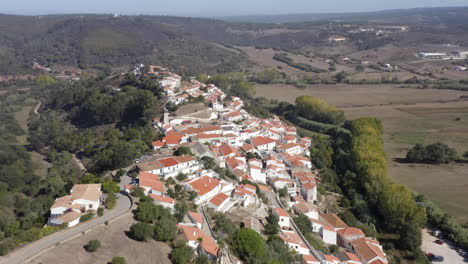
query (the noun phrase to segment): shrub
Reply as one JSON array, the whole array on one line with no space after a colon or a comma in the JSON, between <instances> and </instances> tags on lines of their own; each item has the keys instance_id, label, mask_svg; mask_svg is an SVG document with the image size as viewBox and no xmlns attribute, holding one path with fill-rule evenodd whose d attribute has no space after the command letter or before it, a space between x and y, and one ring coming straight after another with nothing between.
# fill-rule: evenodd
<instances>
[{"instance_id":1,"label":"shrub","mask_svg":"<svg viewBox=\"0 0 468 264\"><path fill-rule=\"evenodd\" d=\"M93 218L94 217L94 213L88 213L86 214L85 214L81 216L79 221L81 222L85 222Z\"/></svg>"},{"instance_id":2,"label":"shrub","mask_svg":"<svg viewBox=\"0 0 468 264\"><path fill-rule=\"evenodd\" d=\"M419 163L440 164L445 164L456 159L457 156L456 151L445 144L439 142L432 144L425 147L417 143L413 148L409 150L406 156L406 160L409 162Z\"/></svg>"},{"instance_id":3,"label":"shrub","mask_svg":"<svg viewBox=\"0 0 468 264\"><path fill-rule=\"evenodd\" d=\"M111 261L111 264L125 264L127 263L125 258L123 257L118 256L114 257Z\"/></svg>"},{"instance_id":4,"label":"shrub","mask_svg":"<svg viewBox=\"0 0 468 264\"><path fill-rule=\"evenodd\" d=\"M99 216L103 216L104 212L104 208L103 207L99 207L97 211L97 215Z\"/></svg>"},{"instance_id":5,"label":"shrub","mask_svg":"<svg viewBox=\"0 0 468 264\"><path fill-rule=\"evenodd\" d=\"M150 224L144 223L134 223L130 228L130 233L132 238L139 241L146 241L150 239L153 235L153 228Z\"/></svg>"},{"instance_id":6,"label":"shrub","mask_svg":"<svg viewBox=\"0 0 468 264\"><path fill-rule=\"evenodd\" d=\"M98 240L90 240L84 247L84 249L88 252L94 252L101 247L101 242Z\"/></svg>"}]
</instances>

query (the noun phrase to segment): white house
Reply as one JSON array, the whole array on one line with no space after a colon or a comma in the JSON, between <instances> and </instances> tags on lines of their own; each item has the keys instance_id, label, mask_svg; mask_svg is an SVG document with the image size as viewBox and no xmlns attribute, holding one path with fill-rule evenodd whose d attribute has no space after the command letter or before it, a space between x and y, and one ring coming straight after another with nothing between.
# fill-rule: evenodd
<instances>
[{"instance_id":1,"label":"white house","mask_svg":"<svg viewBox=\"0 0 468 264\"><path fill-rule=\"evenodd\" d=\"M95 211L97 210L100 204L100 198L102 194L101 189L101 184L75 184L70 191L70 195L65 196L57 198L51 208L51 217L49 218L54 218L58 216L62 215L66 212L73 211L80 213L83 213L90 210Z\"/></svg>"},{"instance_id":2,"label":"white house","mask_svg":"<svg viewBox=\"0 0 468 264\"><path fill-rule=\"evenodd\" d=\"M299 144L293 143L288 143L277 147L277 151L281 153L285 153L291 156L301 155L304 152L302 148Z\"/></svg>"},{"instance_id":3,"label":"white house","mask_svg":"<svg viewBox=\"0 0 468 264\"><path fill-rule=\"evenodd\" d=\"M197 249L201 240L201 248L204 254L205 254L212 260L217 257L219 248L215 241L211 237L205 233L199 228L191 226L178 224L178 226L181 231L183 237L187 242L187 244L194 249Z\"/></svg>"},{"instance_id":4,"label":"white house","mask_svg":"<svg viewBox=\"0 0 468 264\"><path fill-rule=\"evenodd\" d=\"M305 245L299 236L299 235L292 231L281 230L279 236L289 247L291 249L295 251L300 254L306 255L310 254L309 248Z\"/></svg>"},{"instance_id":5,"label":"white house","mask_svg":"<svg viewBox=\"0 0 468 264\"><path fill-rule=\"evenodd\" d=\"M244 119L244 117L240 111L235 111L222 115L221 119L226 121L233 122L240 121Z\"/></svg>"},{"instance_id":6,"label":"white house","mask_svg":"<svg viewBox=\"0 0 468 264\"><path fill-rule=\"evenodd\" d=\"M137 164L140 170L141 171L148 172L154 174L161 175L167 177L173 177L180 173L190 174L195 172L200 168L199 164L193 157L189 156L175 156L171 157L163 158L153 161L145 162L141 162Z\"/></svg>"},{"instance_id":7,"label":"white house","mask_svg":"<svg viewBox=\"0 0 468 264\"><path fill-rule=\"evenodd\" d=\"M281 228L289 229L290 227L290 217L289 215L284 209L280 208L275 208L272 210L273 214L277 215L279 219L279 221L278 223Z\"/></svg>"},{"instance_id":8,"label":"white house","mask_svg":"<svg viewBox=\"0 0 468 264\"><path fill-rule=\"evenodd\" d=\"M309 202L313 202L317 200L317 186L315 183L309 182L311 183L306 183L302 184L301 188L301 192L305 200Z\"/></svg>"},{"instance_id":9,"label":"white house","mask_svg":"<svg viewBox=\"0 0 468 264\"><path fill-rule=\"evenodd\" d=\"M251 144L261 151L269 151L273 150L276 145L276 140L275 140L271 138L260 136L256 137L253 137L251 140Z\"/></svg>"},{"instance_id":10,"label":"white house","mask_svg":"<svg viewBox=\"0 0 468 264\"><path fill-rule=\"evenodd\" d=\"M297 202L299 203L295 203L292 208L296 214L300 215L304 215L312 219L318 219L319 217L318 211L316 209L312 204L305 202Z\"/></svg>"},{"instance_id":11,"label":"white house","mask_svg":"<svg viewBox=\"0 0 468 264\"><path fill-rule=\"evenodd\" d=\"M218 193L208 201L207 206L209 208L211 208L215 210L216 211L224 212L226 209L225 207L229 204L230 201L229 196L223 193Z\"/></svg>"},{"instance_id":12,"label":"white house","mask_svg":"<svg viewBox=\"0 0 468 264\"><path fill-rule=\"evenodd\" d=\"M193 190L197 193L197 197L195 199L195 203L198 205L207 200L212 198L213 197L217 194L221 192L222 186L222 184L217 180L211 177L207 176L203 176L195 179L185 183L184 184L186 188Z\"/></svg>"},{"instance_id":13,"label":"white house","mask_svg":"<svg viewBox=\"0 0 468 264\"><path fill-rule=\"evenodd\" d=\"M204 223L204 219L202 214L197 212L188 212L188 216L192 223L194 223L197 227L201 229L202 228Z\"/></svg>"},{"instance_id":14,"label":"white house","mask_svg":"<svg viewBox=\"0 0 468 264\"><path fill-rule=\"evenodd\" d=\"M321 235L323 241L327 244L331 244L336 245L337 241L337 235L336 231L331 227L326 225L325 224L319 232L319 235Z\"/></svg>"},{"instance_id":15,"label":"white house","mask_svg":"<svg viewBox=\"0 0 468 264\"><path fill-rule=\"evenodd\" d=\"M67 224L67 227L72 227L78 224L79 224L81 215L80 213L73 211L69 212L65 212L67 213L61 215L54 218L49 219L48 224L50 226L59 226L63 224Z\"/></svg>"},{"instance_id":16,"label":"white house","mask_svg":"<svg viewBox=\"0 0 468 264\"><path fill-rule=\"evenodd\" d=\"M233 198L237 199L242 206L249 206L250 204L254 204L256 200L256 187L252 185L248 184L244 184L237 186L238 187L234 190L233 197Z\"/></svg>"},{"instance_id":17,"label":"white house","mask_svg":"<svg viewBox=\"0 0 468 264\"><path fill-rule=\"evenodd\" d=\"M262 172L262 162L256 159L252 159L248 161L250 173L251 176L255 182L264 183L266 183L266 174Z\"/></svg>"},{"instance_id":18,"label":"white house","mask_svg":"<svg viewBox=\"0 0 468 264\"><path fill-rule=\"evenodd\" d=\"M150 193L149 195L153 200L154 204L163 206L173 212L175 208L176 201L172 198L170 197L153 194Z\"/></svg>"}]
</instances>

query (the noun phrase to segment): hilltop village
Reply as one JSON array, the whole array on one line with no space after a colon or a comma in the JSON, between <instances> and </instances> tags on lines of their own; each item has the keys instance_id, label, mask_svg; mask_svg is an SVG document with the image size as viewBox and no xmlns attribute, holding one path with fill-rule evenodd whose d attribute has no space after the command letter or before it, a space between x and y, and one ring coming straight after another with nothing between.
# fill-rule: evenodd
<instances>
[{"instance_id":1,"label":"hilltop village","mask_svg":"<svg viewBox=\"0 0 468 264\"><path fill-rule=\"evenodd\" d=\"M135 179L124 187L129 194L138 186L157 204L174 211L179 201L174 193L182 190L173 189L176 184L189 193L193 204L182 222L178 223L179 235L199 254L206 254L209 259L219 258L224 264L233 262L231 255L220 252L227 247L219 244L212 229L214 215L223 214L232 220L240 221L245 228L251 229L266 237L272 224L279 226L278 235L306 264L324 263L328 264L349 263L377 264L388 263L388 259L376 238L367 237L361 229L348 226L335 214L326 210L322 203L323 199L319 193L320 173L309 160L309 149L314 143L310 137L301 137L295 127L287 124L275 116L268 119L255 117L243 109L244 103L240 98L228 95L213 84L203 83L193 78L183 83L180 76L162 67L150 66L147 74L157 76L167 98L166 108L177 106L178 110L171 114L167 109L162 118L153 119L153 128L165 134L162 138L152 143L154 152L136 161L138 173ZM321 244L335 247L334 253L322 252L314 247L294 222L295 217L308 220ZM195 110L180 111L193 105L193 100L204 106ZM133 71L138 76L143 65Z\"/></svg>"}]
</instances>

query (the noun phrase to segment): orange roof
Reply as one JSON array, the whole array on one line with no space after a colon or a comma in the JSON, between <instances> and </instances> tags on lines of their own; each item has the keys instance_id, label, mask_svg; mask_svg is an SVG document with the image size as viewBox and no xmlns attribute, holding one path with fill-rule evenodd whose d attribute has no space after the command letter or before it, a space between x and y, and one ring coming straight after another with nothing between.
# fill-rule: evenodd
<instances>
[{"instance_id":1,"label":"orange roof","mask_svg":"<svg viewBox=\"0 0 468 264\"><path fill-rule=\"evenodd\" d=\"M170 157L168 158L159 159L158 162L162 164L165 167L169 167L174 166L180 163L175 159L172 157Z\"/></svg>"},{"instance_id":2,"label":"orange roof","mask_svg":"<svg viewBox=\"0 0 468 264\"><path fill-rule=\"evenodd\" d=\"M197 135L198 139L205 139L216 138L220 138L224 136L221 134L210 134L200 133L198 134Z\"/></svg>"},{"instance_id":3,"label":"orange roof","mask_svg":"<svg viewBox=\"0 0 468 264\"><path fill-rule=\"evenodd\" d=\"M289 215L284 209L280 208L274 208L273 210L275 211L278 216L287 217L289 217Z\"/></svg>"},{"instance_id":4,"label":"orange roof","mask_svg":"<svg viewBox=\"0 0 468 264\"><path fill-rule=\"evenodd\" d=\"M285 241L287 243L291 243L300 245L302 247L307 248L307 247L303 242L299 235L293 231L287 231L283 230L279 235L279 237Z\"/></svg>"},{"instance_id":5,"label":"orange roof","mask_svg":"<svg viewBox=\"0 0 468 264\"><path fill-rule=\"evenodd\" d=\"M224 117L228 117L226 118L239 116L242 114L238 111L234 111L229 113L228 113L224 115L222 116Z\"/></svg>"},{"instance_id":6,"label":"orange roof","mask_svg":"<svg viewBox=\"0 0 468 264\"><path fill-rule=\"evenodd\" d=\"M218 207L219 206L227 199L229 199L229 198L226 194L222 193L219 193L216 195L212 198L211 198L209 202L214 205Z\"/></svg>"},{"instance_id":7,"label":"orange roof","mask_svg":"<svg viewBox=\"0 0 468 264\"><path fill-rule=\"evenodd\" d=\"M204 219L201 213L195 212L188 212L189 217L195 221L195 222L200 223L204 223Z\"/></svg>"},{"instance_id":8,"label":"orange roof","mask_svg":"<svg viewBox=\"0 0 468 264\"><path fill-rule=\"evenodd\" d=\"M361 263L361 259L360 261L359 257L352 253L346 251L339 254L342 254L340 255L340 259L343 261L354 261L360 263Z\"/></svg>"},{"instance_id":9,"label":"orange roof","mask_svg":"<svg viewBox=\"0 0 468 264\"><path fill-rule=\"evenodd\" d=\"M312 183L304 183L302 186L303 189L308 190L314 189L316 186L316 184Z\"/></svg>"},{"instance_id":10,"label":"orange roof","mask_svg":"<svg viewBox=\"0 0 468 264\"><path fill-rule=\"evenodd\" d=\"M310 255L303 255L303 259L305 263L306 264L320 264L320 261L315 258L314 256Z\"/></svg>"},{"instance_id":11,"label":"orange roof","mask_svg":"<svg viewBox=\"0 0 468 264\"><path fill-rule=\"evenodd\" d=\"M200 128L202 132L206 132L213 131L222 130L221 126L208 126Z\"/></svg>"},{"instance_id":12,"label":"orange roof","mask_svg":"<svg viewBox=\"0 0 468 264\"><path fill-rule=\"evenodd\" d=\"M183 136L179 135L171 135L163 137L162 141L166 143L166 144L173 145L179 144ZM169 132L168 133L169 135Z\"/></svg>"},{"instance_id":13,"label":"orange roof","mask_svg":"<svg viewBox=\"0 0 468 264\"><path fill-rule=\"evenodd\" d=\"M325 254L323 255L326 260L330 262L336 262L340 263L341 262L340 259L337 258L337 257L330 255Z\"/></svg>"},{"instance_id":14,"label":"orange roof","mask_svg":"<svg viewBox=\"0 0 468 264\"><path fill-rule=\"evenodd\" d=\"M182 229L182 232L185 238L189 241L197 241L199 237L200 238L202 239L201 246L208 254L215 256L217 256L218 250L219 248L215 241L209 236L200 229L196 227L182 225L178 225L179 228Z\"/></svg>"},{"instance_id":15,"label":"orange roof","mask_svg":"<svg viewBox=\"0 0 468 264\"><path fill-rule=\"evenodd\" d=\"M237 149L237 148L232 147L229 145L225 143L224 143L220 145L219 149L220 153L224 156L226 156L230 154L233 154L238 155L239 153Z\"/></svg>"},{"instance_id":16,"label":"orange roof","mask_svg":"<svg viewBox=\"0 0 468 264\"><path fill-rule=\"evenodd\" d=\"M165 145L166 145L166 143L160 140L152 142L152 145L155 147L161 147Z\"/></svg>"},{"instance_id":17,"label":"orange roof","mask_svg":"<svg viewBox=\"0 0 468 264\"><path fill-rule=\"evenodd\" d=\"M212 190L217 186L219 185L219 181L215 179L208 176L203 176L189 183L199 196L201 196L207 193Z\"/></svg>"},{"instance_id":18,"label":"orange roof","mask_svg":"<svg viewBox=\"0 0 468 264\"><path fill-rule=\"evenodd\" d=\"M143 178L139 180L139 186L143 187L147 187L159 192L163 193L165 192L165 188L164 183L158 180L151 180Z\"/></svg>"},{"instance_id":19,"label":"orange roof","mask_svg":"<svg viewBox=\"0 0 468 264\"><path fill-rule=\"evenodd\" d=\"M258 136L260 137L255 137L251 139L252 144L256 146L259 146L273 143L277 142L274 139L266 137Z\"/></svg>"},{"instance_id":20,"label":"orange roof","mask_svg":"<svg viewBox=\"0 0 468 264\"><path fill-rule=\"evenodd\" d=\"M258 186L261 191L272 192L272 191L271 187L263 185L258 185Z\"/></svg>"},{"instance_id":21,"label":"orange roof","mask_svg":"<svg viewBox=\"0 0 468 264\"><path fill-rule=\"evenodd\" d=\"M175 156L174 159L175 159L180 163L184 163L192 161L194 161L194 158L191 156Z\"/></svg>"},{"instance_id":22,"label":"orange roof","mask_svg":"<svg viewBox=\"0 0 468 264\"><path fill-rule=\"evenodd\" d=\"M247 152L251 150L253 150L256 148L251 145L246 143L247 144L245 144L240 148L244 151Z\"/></svg>"},{"instance_id":23,"label":"orange roof","mask_svg":"<svg viewBox=\"0 0 468 264\"><path fill-rule=\"evenodd\" d=\"M341 220L336 214L330 213L332 214L321 214L320 217L323 221L327 222L328 224L335 228L345 228L349 226Z\"/></svg>"},{"instance_id":24,"label":"orange roof","mask_svg":"<svg viewBox=\"0 0 468 264\"><path fill-rule=\"evenodd\" d=\"M175 200L173 198L169 197L162 196L153 194L150 193L149 195L153 200L158 201L163 203L174 204L175 204Z\"/></svg>"},{"instance_id":25,"label":"orange roof","mask_svg":"<svg viewBox=\"0 0 468 264\"><path fill-rule=\"evenodd\" d=\"M256 187L252 185L248 184L242 184L244 185L239 185L235 190L235 194L242 195L254 195L256 191Z\"/></svg>"},{"instance_id":26,"label":"orange roof","mask_svg":"<svg viewBox=\"0 0 468 264\"><path fill-rule=\"evenodd\" d=\"M378 242L374 244L375 240L365 238L361 238L352 242L351 243L353 246L356 253L366 262L371 260L375 258L375 257L379 257L383 259L386 259L386 257L382 250L381 250L379 246L377 246ZM371 262L374 263L379 263L377 262Z\"/></svg>"},{"instance_id":27,"label":"orange roof","mask_svg":"<svg viewBox=\"0 0 468 264\"><path fill-rule=\"evenodd\" d=\"M363 231L361 229L353 227L349 227L347 228L341 229L337 231L337 233L344 237L351 237L360 236L364 237L365 235Z\"/></svg>"}]
</instances>

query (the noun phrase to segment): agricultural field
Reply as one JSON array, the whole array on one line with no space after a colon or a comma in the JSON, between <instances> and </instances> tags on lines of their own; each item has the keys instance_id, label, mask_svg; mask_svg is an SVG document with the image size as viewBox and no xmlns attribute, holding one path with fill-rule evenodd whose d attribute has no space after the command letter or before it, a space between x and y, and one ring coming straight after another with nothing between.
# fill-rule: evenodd
<instances>
[{"instance_id":1,"label":"agricultural field","mask_svg":"<svg viewBox=\"0 0 468 264\"><path fill-rule=\"evenodd\" d=\"M415 191L426 195L442 208L455 217L462 223L468 222L468 197L465 192L468 188L468 161L441 165L408 164L400 161L405 157L407 151L416 143L428 144L440 141L456 149L460 156L468 149L468 101L459 100L460 96L468 95L468 92L447 90L400 88L396 85L316 85L303 89L282 85L256 85L257 95L292 102L298 96L306 94L320 97L342 108L349 120L363 116L373 116L382 120L384 125L384 138L390 176L396 181L405 184Z\"/></svg>"}]
</instances>

